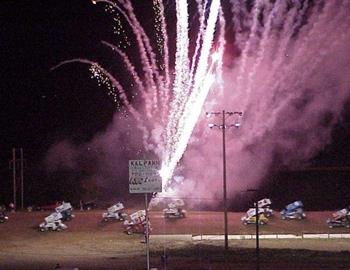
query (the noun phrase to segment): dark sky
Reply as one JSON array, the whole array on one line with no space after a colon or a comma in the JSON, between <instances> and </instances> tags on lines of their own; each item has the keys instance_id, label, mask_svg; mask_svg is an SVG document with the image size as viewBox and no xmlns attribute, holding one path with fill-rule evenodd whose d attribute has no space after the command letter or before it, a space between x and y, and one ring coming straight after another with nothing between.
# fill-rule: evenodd
<instances>
[{"instance_id":1,"label":"dark sky","mask_svg":"<svg viewBox=\"0 0 350 270\"><path fill-rule=\"evenodd\" d=\"M0 81L0 182L8 182L9 172L8 162L11 158L11 148L16 147L23 147L26 161L28 168L36 168L41 166L41 162L47 150L54 142L67 138L71 139L75 142L82 142L90 140L96 132L103 130L111 121L116 108L114 103L103 88L98 88L96 82L90 78L88 67L80 64L68 65L54 71L49 69L61 61L73 58L106 59L111 56L109 51L101 45L100 40L112 41L112 30L110 26L110 19L101 7L97 7L87 0L1 0L0 5L0 60L1 64ZM350 110L346 109L344 113L344 121L337 126L333 135L333 141L314 161L314 166L350 166Z\"/></svg>"},{"instance_id":2,"label":"dark sky","mask_svg":"<svg viewBox=\"0 0 350 270\"><path fill-rule=\"evenodd\" d=\"M109 19L102 8L98 8L89 1L83 0L65 1L57 0L41 1L13 0L11 1L0 1L0 61L2 65L0 80L0 178L1 186L0 201L8 201L12 183L9 167L13 147L24 148L26 193L36 193L41 189L48 193L58 193L57 187L51 185L45 172L43 161L46 152L53 143L67 138L77 143L89 140L97 132L103 130L111 121L115 109L115 105L104 89L97 87L96 81L90 79L90 73L87 66L79 65L68 65L53 72L49 69L63 60L79 57L87 57L91 59L103 59L103 53L108 56L106 49L101 46L100 40L104 39L109 40L112 31L108 28Z\"/></svg>"},{"instance_id":3,"label":"dark sky","mask_svg":"<svg viewBox=\"0 0 350 270\"><path fill-rule=\"evenodd\" d=\"M49 69L61 61L75 57L85 57L96 58L103 57L100 42L102 38L106 39L110 33L106 29L107 22L103 9L99 9L88 1L19 1L1 1L0 5L1 61L2 65L1 80L1 126L0 149L2 161L8 159L11 147L23 147L28 159L38 159L42 153L55 141L68 136L77 141L87 140L110 121L114 110L114 104L101 88L97 88L96 82L90 79L90 75L87 66L78 65L68 65L55 71Z\"/></svg>"}]
</instances>

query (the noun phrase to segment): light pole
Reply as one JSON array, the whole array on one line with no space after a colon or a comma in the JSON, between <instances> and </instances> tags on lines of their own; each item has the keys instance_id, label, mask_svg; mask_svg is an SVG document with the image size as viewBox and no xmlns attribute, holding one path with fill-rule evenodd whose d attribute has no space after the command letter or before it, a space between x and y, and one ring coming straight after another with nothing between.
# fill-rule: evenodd
<instances>
[{"instance_id":1,"label":"light pole","mask_svg":"<svg viewBox=\"0 0 350 270\"><path fill-rule=\"evenodd\" d=\"M242 116L243 112L227 112L224 110L221 112L208 112L205 114L209 117L212 115L218 115L222 117L222 122L220 125L214 124L209 124L210 129L211 128L217 127L222 130L222 134L223 164L223 194L224 216L224 223L225 245L225 250L228 250L228 227L227 206L227 195L226 174L226 128L233 127L237 128L241 125L237 122L235 124L227 125L226 124L226 116L236 115L241 116Z\"/></svg>"},{"instance_id":2,"label":"light pole","mask_svg":"<svg viewBox=\"0 0 350 270\"><path fill-rule=\"evenodd\" d=\"M260 257L259 240L259 212L258 201L258 197L256 197L254 205L255 205L255 212L256 218L255 222L256 228L256 270L260 270ZM255 193L259 190L255 189L248 189L247 192L255 192Z\"/></svg>"}]
</instances>

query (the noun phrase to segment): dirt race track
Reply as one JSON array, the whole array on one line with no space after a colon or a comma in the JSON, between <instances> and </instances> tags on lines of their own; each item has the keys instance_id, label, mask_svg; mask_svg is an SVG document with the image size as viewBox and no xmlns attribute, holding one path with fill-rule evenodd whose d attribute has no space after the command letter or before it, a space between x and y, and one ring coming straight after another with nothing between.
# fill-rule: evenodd
<instances>
[{"instance_id":1,"label":"dirt race track","mask_svg":"<svg viewBox=\"0 0 350 270\"><path fill-rule=\"evenodd\" d=\"M123 233L122 223L118 222L101 223L102 211L75 212L76 217L71 221L65 223L69 228L64 232L38 232L37 227L50 212L14 213L10 214L8 223L0 224L0 270L27 269L47 270L54 269L58 263L63 269L111 269L146 269L145 246L142 235L133 235L129 236ZM167 254L167 269L199 269L203 270L230 269L255 269L255 240L229 240L230 250L224 253L222 241L186 241L180 238L171 240L161 239L150 241L151 251L151 266L158 269L162 269L161 256ZM350 269L350 239L297 239L295 240L260 240L260 247L261 269L271 270L276 269L316 269ZM217 234L223 234L223 214L218 212L189 212L185 219L173 220L164 220L160 212L151 212L152 234L190 234L194 235ZM286 221L281 219L277 216L270 219L269 224L260 227L260 234L266 234L277 233L281 234L322 233L350 233L350 229L342 228L329 229L325 223L326 218L330 216L332 212L308 212L306 220L299 221L295 220ZM229 234L255 234L255 225L247 226L241 225L240 218L244 213L229 213Z\"/></svg>"}]
</instances>

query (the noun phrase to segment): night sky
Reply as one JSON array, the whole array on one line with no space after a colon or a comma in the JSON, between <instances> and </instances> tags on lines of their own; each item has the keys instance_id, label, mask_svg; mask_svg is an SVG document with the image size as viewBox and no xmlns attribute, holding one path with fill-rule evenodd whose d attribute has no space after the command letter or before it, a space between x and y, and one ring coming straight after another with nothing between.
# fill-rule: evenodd
<instances>
[{"instance_id":1,"label":"night sky","mask_svg":"<svg viewBox=\"0 0 350 270\"><path fill-rule=\"evenodd\" d=\"M99 51L99 42L103 25L103 16L87 1L29 1L2 1L1 6L1 61L4 66L2 74L1 119L2 132L1 137L1 152L2 158L8 156L8 151L13 146L26 148L26 151L43 152L52 142L65 136L70 136L79 141L87 139L98 130L104 127L110 120L114 108L106 93L96 88L94 82L89 79L88 68L77 65L67 66L63 69L51 72L50 68L60 61L74 57L94 55Z\"/></svg>"},{"instance_id":2,"label":"night sky","mask_svg":"<svg viewBox=\"0 0 350 270\"><path fill-rule=\"evenodd\" d=\"M75 57L94 56L103 58L100 42L101 38L108 38L109 34L105 15L103 9L98 9L88 1L19 1L1 1L0 5L1 61L3 68L1 74L1 111L0 115L1 127L0 139L1 181L6 184L3 188L7 191L6 186L9 182L9 167L8 163L11 158L11 149L15 147L24 149L27 176L34 174L44 180L43 172L42 161L48 148L55 142L67 138L77 142L83 142L90 139L98 131L103 130L111 120L115 109L115 105L103 89L97 87L96 82L90 79L90 73L87 66L77 65L70 65L54 72L49 69L61 61Z\"/></svg>"},{"instance_id":3,"label":"night sky","mask_svg":"<svg viewBox=\"0 0 350 270\"><path fill-rule=\"evenodd\" d=\"M106 59L110 57L110 52L99 42L102 40L113 41L113 34L110 28L110 19L101 7L97 7L87 0L1 0L0 5L0 60L1 64L0 87L0 184L0 197L8 199L11 182L11 176L8 163L11 158L12 147L23 148L26 162L26 176L31 182L40 179L41 184L45 185L46 174L42 162L48 149L53 143L68 138L76 143L87 142L99 131L103 131L112 120L116 106L103 87L97 87L96 81L92 80L87 66L79 64L68 65L53 71L49 69L61 61L73 58ZM350 166L350 108L344 109L344 121L338 124L333 133L333 141L310 163L315 167L343 167ZM114 67L118 64L110 59L110 67ZM350 177L348 185L350 188Z\"/></svg>"}]
</instances>

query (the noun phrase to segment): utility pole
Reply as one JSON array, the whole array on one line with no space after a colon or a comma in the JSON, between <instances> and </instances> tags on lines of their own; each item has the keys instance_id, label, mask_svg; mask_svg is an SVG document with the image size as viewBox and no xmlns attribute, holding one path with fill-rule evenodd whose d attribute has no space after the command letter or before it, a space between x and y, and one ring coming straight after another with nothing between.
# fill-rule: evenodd
<instances>
[{"instance_id":1,"label":"utility pole","mask_svg":"<svg viewBox=\"0 0 350 270\"><path fill-rule=\"evenodd\" d=\"M222 130L222 134L223 164L223 197L224 219L224 240L225 250L228 250L228 222L227 195L227 189L226 168L226 129L230 127L235 127L237 128L241 125L237 122L234 124L230 125L226 125L226 116L235 115L242 116L243 112L227 112L224 110L221 112L207 112L206 114L208 118L212 115L220 115L222 118L222 123L219 125L213 124L209 124L209 128L217 127L221 129Z\"/></svg>"},{"instance_id":2,"label":"utility pole","mask_svg":"<svg viewBox=\"0 0 350 270\"><path fill-rule=\"evenodd\" d=\"M17 210L17 192L18 188L17 181L17 171L19 168L20 172L20 189L21 195L20 193L21 201L21 208L24 209L24 165L23 152L23 148L18 148L20 149L13 148L12 151L12 159L9 163L12 170L13 184L13 200L14 210ZM19 150L20 154L20 158L18 159L16 158L16 154ZM17 161L18 162L20 163L18 165Z\"/></svg>"},{"instance_id":3,"label":"utility pole","mask_svg":"<svg viewBox=\"0 0 350 270\"><path fill-rule=\"evenodd\" d=\"M256 218L255 222L256 230L256 270L260 270L260 256L259 239L259 216L260 216L259 212L258 201L258 197L256 197L254 205L255 205L255 212ZM255 193L259 190L255 189L248 189L247 192L253 192Z\"/></svg>"},{"instance_id":4,"label":"utility pole","mask_svg":"<svg viewBox=\"0 0 350 270\"><path fill-rule=\"evenodd\" d=\"M12 161L13 169L13 198L14 210L16 210L16 205L17 207L16 201L17 197L16 199L16 193L17 189L16 184L16 150L14 147L12 150L13 157Z\"/></svg>"},{"instance_id":5,"label":"utility pole","mask_svg":"<svg viewBox=\"0 0 350 270\"><path fill-rule=\"evenodd\" d=\"M23 157L23 148L20 148L20 166L21 170L20 174L21 184L21 208L23 211L24 207L24 179L23 164L24 166Z\"/></svg>"},{"instance_id":6,"label":"utility pole","mask_svg":"<svg viewBox=\"0 0 350 270\"><path fill-rule=\"evenodd\" d=\"M256 229L256 270L260 270L260 256L259 239L259 218L260 214L259 213L258 200L257 198L255 203L256 219L256 223L255 221Z\"/></svg>"},{"instance_id":7,"label":"utility pole","mask_svg":"<svg viewBox=\"0 0 350 270\"><path fill-rule=\"evenodd\" d=\"M225 250L228 250L228 219L227 214L228 216L227 209L227 194L226 175L226 132L225 134L226 127L226 123L225 118L226 114L224 109L222 112L222 135L223 155L223 189L224 217L224 222L225 242Z\"/></svg>"},{"instance_id":8,"label":"utility pole","mask_svg":"<svg viewBox=\"0 0 350 270\"><path fill-rule=\"evenodd\" d=\"M145 238L146 244L146 252L147 266L147 270L150 270L150 254L149 237L149 217L148 204L148 200L147 193L145 193L145 202L146 220L146 234Z\"/></svg>"}]
</instances>

